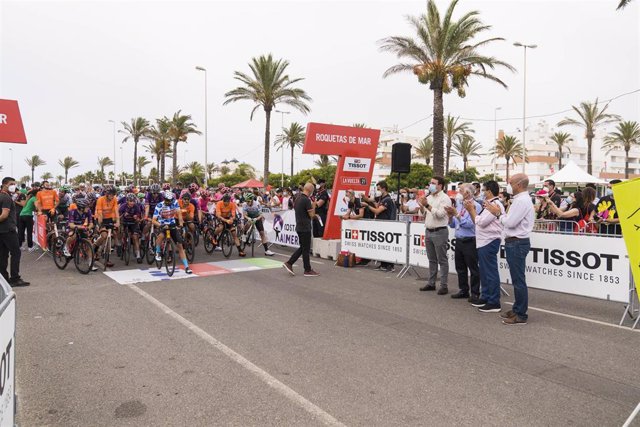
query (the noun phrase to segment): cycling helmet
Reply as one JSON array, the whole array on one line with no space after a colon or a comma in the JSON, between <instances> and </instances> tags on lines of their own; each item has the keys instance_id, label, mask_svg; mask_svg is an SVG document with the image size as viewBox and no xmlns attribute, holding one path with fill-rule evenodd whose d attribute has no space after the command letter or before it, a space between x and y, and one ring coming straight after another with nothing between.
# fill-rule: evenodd
<instances>
[{"instance_id":1,"label":"cycling helmet","mask_svg":"<svg viewBox=\"0 0 640 427\"><path fill-rule=\"evenodd\" d=\"M69 188L67 185L62 185L59 190L59 191L64 192L69 192L70 189Z\"/></svg>"},{"instance_id":2,"label":"cycling helmet","mask_svg":"<svg viewBox=\"0 0 640 427\"><path fill-rule=\"evenodd\" d=\"M142 192L141 192L137 193L137 195L138 199L142 199L141 200L145 198L145 194Z\"/></svg>"},{"instance_id":3,"label":"cycling helmet","mask_svg":"<svg viewBox=\"0 0 640 427\"><path fill-rule=\"evenodd\" d=\"M150 192L155 194L160 193L161 189L160 185L156 183L150 186Z\"/></svg>"},{"instance_id":4,"label":"cycling helmet","mask_svg":"<svg viewBox=\"0 0 640 427\"><path fill-rule=\"evenodd\" d=\"M192 193L198 190L199 188L199 186L195 183L190 183L188 187L189 192Z\"/></svg>"},{"instance_id":5,"label":"cycling helmet","mask_svg":"<svg viewBox=\"0 0 640 427\"><path fill-rule=\"evenodd\" d=\"M162 190L166 191L171 190L171 185L168 183L164 183L162 186Z\"/></svg>"},{"instance_id":6,"label":"cycling helmet","mask_svg":"<svg viewBox=\"0 0 640 427\"><path fill-rule=\"evenodd\" d=\"M77 201L82 199L86 199L86 194L83 192L78 192L74 194L73 193L72 200L75 203L77 203Z\"/></svg>"},{"instance_id":7,"label":"cycling helmet","mask_svg":"<svg viewBox=\"0 0 640 427\"><path fill-rule=\"evenodd\" d=\"M168 190L166 191L164 191L163 196L164 200L174 200L175 196L173 192Z\"/></svg>"},{"instance_id":8,"label":"cycling helmet","mask_svg":"<svg viewBox=\"0 0 640 427\"><path fill-rule=\"evenodd\" d=\"M77 207L77 208L82 209L87 207L89 203L88 202L86 198L80 198L75 202Z\"/></svg>"},{"instance_id":9,"label":"cycling helmet","mask_svg":"<svg viewBox=\"0 0 640 427\"><path fill-rule=\"evenodd\" d=\"M128 193L132 193L134 192L135 186L133 184L129 184L126 189L127 194Z\"/></svg>"},{"instance_id":10,"label":"cycling helmet","mask_svg":"<svg viewBox=\"0 0 640 427\"><path fill-rule=\"evenodd\" d=\"M136 195L132 193L128 193L130 194L127 194L126 199L127 202L136 202L137 200Z\"/></svg>"},{"instance_id":11,"label":"cycling helmet","mask_svg":"<svg viewBox=\"0 0 640 427\"><path fill-rule=\"evenodd\" d=\"M115 195L116 193L116 189L111 185L106 185L104 189L105 195Z\"/></svg>"},{"instance_id":12,"label":"cycling helmet","mask_svg":"<svg viewBox=\"0 0 640 427\"><path fill-rule=\"evenodd\" d=\"M254 199L254 195L251 193L249 193L244 196L246 201L249 202L253 201Z\"/></svg>"},{"instance_id":13,"label":"cycling helmet","mask_svg":"<svg viewBox=\"0 0 640 427\"><path fill-rule=\"evenodd\" d=\"M204 189L200 191L200 194L202 198L209 198L210 196L210 192L207 190Z\"/></svg>"}]
</instances>

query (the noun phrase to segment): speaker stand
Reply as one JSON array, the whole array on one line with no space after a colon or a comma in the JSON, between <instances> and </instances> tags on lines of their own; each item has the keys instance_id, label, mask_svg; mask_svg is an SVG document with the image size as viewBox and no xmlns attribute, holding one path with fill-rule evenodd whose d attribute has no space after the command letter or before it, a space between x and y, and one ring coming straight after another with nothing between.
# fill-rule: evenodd
<instances>
[{"instance_id":1,"label":"speaker stand","mask_svg":"<svg viewBox=\"0 0 640 427\"><path fill-rule=\"evenodd\" d=\"M400 175L401 175L398 171L397 188L397 211L396 220L398 219L400 214L401 214L400 195L400 182L401 178Z\"/></svg>"}]
</instances>

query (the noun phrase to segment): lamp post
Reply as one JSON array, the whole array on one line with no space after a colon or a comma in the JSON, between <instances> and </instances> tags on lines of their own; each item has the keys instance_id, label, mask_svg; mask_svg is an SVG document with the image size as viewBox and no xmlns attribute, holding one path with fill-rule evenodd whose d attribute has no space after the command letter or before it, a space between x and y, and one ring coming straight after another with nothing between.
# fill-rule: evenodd
<instances>
[{"instance_id":1,"label":"lamp post","mask_svg":"<svg viewBox=\"0 0 640 427\"><path fill-rule=\"evenodd\" d=\"M525 168L526 160L525 162L526 148L526 92L527 70L527 48L532 49L537 48L537 45L533 44L529 45L520 43L515 41L514 46L518 47L522 47L524 51L524 68L523 101L523 117L522 140L522 173L525 173Z\"/></svg>"},{"instance_id":2,"label":"lamp post","mask_svg":"<svg viewBox=\"0 0 640 427\"><path fill-rule=\"evenodd\" d=\"M126 185L126 178L125 174L124 167L122 169L122 173L121 173L123 181L123 185ZM123 155L123 148L121 145L120 149L121 157L121 162L124 166Z\"/></svg>"},{"instance_id":3,"label":"lamp post","mask_svg":"<svg viewBox=\"0 0 640 427\"><path fill-rule=\"evenodd\" d=\"M497 131L497 111L502 109L500 108L502 107L495 107L494 112L494 148L493 169L493 177L494 181L496 179L497 159L497 153L496 155L498 138Z\"/></svg>"},{"instance_id":4,"label":"lamp post","mask_svg":"<svg viewBox=\"0 0 640 427\"><path fill-rule=\"evenodd\" d=\"M14 176L13 163L13 149L11 148L9 148L10 153L11 169L11 175Z\"/></svg>"},{"instance_id":5,"label":"lamp post","mask_svg":"<svg viewBox=\"0 0 640 427\"><path fill-rule=\"evenodd\" d=\"M115 129L116 125L114 120L109 120L107 121L113 124L113 167L114 181L114 185L117 178L116 159L116 138L115 140L116 131Z\"/></svg>"},{"instance_id":6,"label":"lamp post","mask_svg":"<svg viewBox=\"0 0 640 427\"><path fill-rule=\"evenodd\" d=\"M207 72L206 68L200 66L196 66L195 69L199 71L203 71L205 78L204 94L205 104L205 153L204 160L205 166L204 170L205 178L205 182L207 181L207 177L208 155L208 137L207 124L208 120L207 111Z\"/></svg>"},{"instance_id":7,"label":"lamp post","mask_svg":"<svg viewBox=\"0 0 640 427\"><path fill-rule=\"evenodd\" d=\"M281 161L281 188L284 187L284 145L282 146ZM281 115L281 135L284 136L284 115L286 114L290 114L290 112L278 110L275 110L276 113L280 113Z\"/></svg>"}]
</instances>

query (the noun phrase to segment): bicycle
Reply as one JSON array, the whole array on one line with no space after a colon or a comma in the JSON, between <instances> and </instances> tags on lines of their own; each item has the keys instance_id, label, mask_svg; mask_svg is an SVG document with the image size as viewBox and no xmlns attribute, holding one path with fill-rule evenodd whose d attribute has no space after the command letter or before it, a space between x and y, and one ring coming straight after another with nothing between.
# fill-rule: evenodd
<instances>
[{"instance_id":1,"label":"bicycle","mask_svg":"<svg viewBox=\"0 0 640 427\"><path fill-rule=\"evenodd\" d=\"M57 239L61 237L65 239L65 242L68 235L66 231L67 221L63 216L57 216L54 222L50 221L47 221L47 234L46 239L49 250L55 246L53 246Z\"/></svg>"},{"instance_id":2,"label":"bicycle","mask_svg":"<svg viewBox=\"0 0 640 427\"><path fill-rule=\"evenodd\" d=\"M193 233L189 229L187 222L186 221L182 228L183 246L187 260L189 263L193 262L195 255L195 242Z\"/></svg>"},{"instance_id":3,"label":"bicycle","mask_svg":"<svg viewBox=\"0 0 640 427\"><path fill-rule=\"evenodd\" d=\"M256 219L248 219L250 224L247 230L240 235L240 249L244 252L246 247L250 245L251 247L251 257L255 256L254 255L254 249L256 241Z\"/></svg>"},{"instance_id":4,"label":"bicycle","mask_svg":"<svg viewBox=\"0 0 640 427\"><path fill-rule=\"evenodd\" d=\"M132 240L129 231L128 227L124 223L123 226L121 242L121 257L119 257L125 261L125 265L129 266L131 256Z\"/></svg>"},{"instance_id":5,"label":"bicycle","mask_svg":"<svg viewBox=\"0 0 640 427\"><path fill-rule=\"evenodd\" d=\"M154 264L155 252L155 242L156 240L154 230L154 226L152 223L150 229L148 237L145 241L146 260L149 265ZM141 246L142 248L142 243Z\"/></svg>"},{"instance_id":6,"label":"bicycle","mask_svg":"<svg viewBox=\"0 0 640 427\"><path fill-rule=\"evenodd\" d=\"M167 274L170 278L174 274L175 270L176 259L175 254L176 246L171 237L171 233L170 228L165 226L163 230L165 237L162 242L161 249L160 247L161 261L155 260L157 268L160 269L162 268L162 264L164 263ZM155 255L155 249L154 252Z\"/></svg>"},{"instance_id":7,"label":"bicycle","mask_svg":"<svg viewBox=\"0 0 640 427\"><path fill-rule=\"evenodd\" d=\"M225 225L222 231L218 237L218 243L220 246L223 254L226 258L230 258L234 245L234 240L230 229ZM237 229L237 222L234 221L232 227Z\"/></svg>"},{"instance_id":8,"label":"bicycle","mask_svg":"<svg viewBox=\"0 0 640 427\"><path fill-rule=\"evenodd\" d=\"M104 272L108 268L109 260L112 248L112 227L107 227L107 236L105 240L100 247L97 248L95 252L97 254L102 258L103 268ZM99 239L101 233L98 231L96 240Z\"/></svg>"},{"instance_id":9,"label":"bicycle","mask_svg":"<svg viewBox=\"0 0 640 427\"><path fill-rule=\"evenodd\" d=\"M60 269L64 270L72 258L76 268L81 274L87 274L92 271L94 260L94 253L92 245L88 238L80 236L80 231L87 231L85 230L79 229L75 240L69 250L71 257L64 256L64 248L66 244L66 239L62 237L57 237L52 248L52 252L55 265Z\"/></svg>"},{"instance_id":10,"label":"bicycle","mask_svg":"<svg viewBox=\"0 0 640 427\"><path fill-rule=\"evenodd\" d=\"M203 245L205 250L208 254L212 253L217 245L217 239L215 233L216 224L214 219L212 215L207 215L207 218L203 226Z\"/></svg>"}]
</instances>

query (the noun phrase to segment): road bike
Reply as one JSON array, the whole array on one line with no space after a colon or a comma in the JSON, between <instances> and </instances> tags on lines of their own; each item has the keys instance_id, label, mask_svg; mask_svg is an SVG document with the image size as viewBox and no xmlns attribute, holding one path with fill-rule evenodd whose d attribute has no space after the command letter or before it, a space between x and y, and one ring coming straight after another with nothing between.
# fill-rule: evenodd
<instances>
[{"instance_id":1,"label":"road bike","mask_svg":"<svg viewBox=\"0 0 640 427\"><path fill-rule=\"evenodd\" d=\"M171 236L171 232L170 228L165 226L162 231L165 233L165 237L163 240L160 248L161 260L159 261L155 258L156 265L158 269L161 269L164 262L167 275L170 277L174 274L175 270L176 260L175 250L176 252L176 246ZM154 252L155 255L155 249Z\"/></svg>"},{"instance_id":2,"label":"road bike","mask_svg":"<svg viewBox=\"0 0 640 427\"><path fill-rule=\"evenodd\" d=\"M86 236L86 229L77 229L76 238L69 249L70 257L64 256L64 249L67 239L60 236L55 239L51 250L55 265L61 270L65 269L70 260L73 259L76 269L82 274L87 274L92 270L94 261L94 254L93 247L90 241Z\"/></svg>"},{"instance_id":3,"label":"road bike","mask_svg":"<svg viewBox=\"0 0 640 427\"><path fill-rule=\"evenodd\" d=\"M187 260L189 263L193 262L195 255L195 241L194 234L190 230L186 221L182 228L183 246Z\"/></svg>"},{"instance_id":4,"label":"road bike","mask_svg":"<svg viewBox=\"0 0 640 427\"><path fill-rule=\"evenodd\" d=\"M113 244L112 241L112 227L108 226L107 229L107 236L105 240L100 247L97 248L95 252L97 253L103 264L103 270L107 270L108 266ZM99 239L101 233L98 231L96 240Z\"/></svg>"},{"instance_id":5,"label":"road bike","mask_svg":"<svg viewBox=\"0 0 640 427\"><path fill-rule=\"evenodd\" d=\"M255 256L254 255L254 251L256 240L256 221L260 219L248 219L249 226L246 231L245 231L239 236L240 240L240 249L244 252L247 247L251 246L251 257Z\"/></svg>"}]
</instances>

